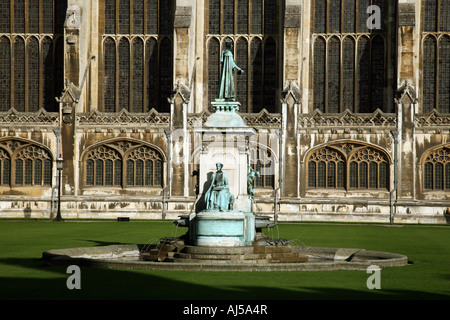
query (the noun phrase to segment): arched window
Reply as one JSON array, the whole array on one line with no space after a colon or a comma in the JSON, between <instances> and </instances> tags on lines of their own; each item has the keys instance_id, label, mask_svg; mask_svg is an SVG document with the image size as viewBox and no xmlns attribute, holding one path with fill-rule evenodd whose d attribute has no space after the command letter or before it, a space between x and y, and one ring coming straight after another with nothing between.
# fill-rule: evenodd
<instances>
[{"instance_id":1,"label":"arched window","mask_svg":"<svg viewBox=\"0 0 450 320\"><path fill-rule=\"evenodd\" d=\"M450 3L445 0L424 0L423 11L424 20L423 24L422 43L422 63L423 67L422 88L423 93L422 108L423 112L429 112L434 109L442 113L450 113L450 15Z\"/></svg>"},{"instance_id":2,"label":"arched window","mask_svg":"<svg viewBox=\"0 0 450 320\"><path fill-rule=\"evenodd\" d=\"M309 155L307 160L308 180L307 188L314 189L320 188L353 190L351 189L372 189L381 190L388 189L389 185L389 163L388 158L383 152L371 147L356 143L342 143L338 144L334 144L315 150Z\"/></svg>"},{"instance_id":3,"label":"arched window","mask_svg":"<svg viewBox=\"0 0 450 320\"><path fill-rule=\"evenodd\" d=\"M161 157L158 152L146 146L141 146L130 151L126 157L126 182L127 186L162 186L163 170L163 162Z\"/></svg>"},{"instance_id":4,"label":"arched window","mask_svg":"<svg viewBox=\"0 0 450 320\"><path fill-rule=\"evenodd\" d=\"M86 157L86 168L85 172L86 178L86 185L91 186L105 186L122 185L122 159L118 151L115 150L106 146L101 146L90 151Z\"/></svg>"},{"instance_id":5,"label":"arched window","mask_svg":"<svg viewBox=\"0 0 450 320\"><path fill-rule=\"evenodd\" d=\"M383 98L386 92L387 66L385 61L387 49L384 42L387 37L385 25L386 17L385 0L327 0L319 1L312 1L312 40L313 68L311 68L311 78L313 86L313 98L312 107L326 113L338 113L348 109L353 112L371 113L378 109L387 110ZM372 5L377 5L381 11L381 29L368 29L367 24L368 15L367 8Z\"/></svg>"},{"instance_id":6,"label":"arched window","mask_svg":"<svg viewBox=\"0 0 450 320\"><path fill-rule=\"evenodd\" d=\"M64 19L67 7L67 0L45 0L35 1L16 0L12 1L3 1L0 7L0 53L0 105L0 111L6 111L13 108L21 112L35 112L44 107L48 111L55 111L58 107L55 99L61 92L63 85L63 68L60 67L63 62L64 56L61 50L54 50L55 45L62 36Z\"/></svg>"},{"instance_id":7,"label":"arched window","mask_svg":"<svg viewBox=\"0 0 450 320\"><path fill-rule=\"evenodd\" d=\"M11 103L11 52L10 41L8 37L2 36L0 39L0 88L3 88L0 91L0 111L5 111L9 110Z\"/></svg>"},{"instance_id":8,"label":"arched window","mask_svg":"<svg viewBox=\"0 0 450 320\"><path fill-rule=\"evenodd\" d=\"M85 186L120 187L149 186L154 186L159 187L163 185L163 159L159 152L148 146L133 142L125 141L117 141L99 146L88 151L84 157L85 165Z\"/></svg>"},{"instance_id":9,"label":"arched window","mask_svg":"<svg viewBox=\"0 0 450 320\"><path fill-rule=\"evenodd\" d=\"M10 185L11 167L11 161L10 156L6 150L0 148L0 186L5 185Z\"/></svg>"},{"instance_id":10,"label":"arched window","mask_svg":"<svg viewBox=\"0 0 450 320\"><path fill-rule=\"evenodd\" d=\"M36 145L17 140L2 140L0 143L0 185L19 186L50 186L52 183L52 160L48 151Z\"/></svg>"},{"instance_id":11,"label":"arched window","mask_svg":"<svg viewBox=\"0 0 450 320\"><path fill-rule=\"evenodd\" d=\"M308 188L343 188L345 180L345 158L339 151L329 148L323 148L314 152L310 156L308 162Z\"/></svg>"},{"instance_id":12,"label":"arched window","mask_svg":"<svg viewBox=\"0 0 450 320\"><path fill-rule=\"evenodd\" d=\"M258 112L265 108L270 112L276 112L278 103L276 98L278 83L277 51L278 31L278 6L276 0L254 0L248 1L222 0L208 0L208 14L209 18L206 36L208 54L208 109L210 106L210 102L217 98L220 72L220 54L223 49L224 38L230 38L233 42L234 58L236 62L245 72L236 78L237 94L236 100L241 102L241 112Z\"/></svg>"},{"instance_id":13,"label":"arched window","mask_svg":"<svg viewBox=\"0 0 450 320\"><path fill-rule=\"evenodd\" d=\"M168 99L173 88L173 69L172 65L173 53L172 33L173 29L172 12L174 7L172 0L135 0L131 2L127 0L106 0L104 6L105 17L104 21L103 48L104 61L103 65L105 77L103 83L103 106L105 112L118 112L123 109L137 113L148 112L153 108L160 112L170 112Z\"/></svg>"},{"instance_id":14,"label":"arched window","mask_svg":"<svg viewBox=\"0 0 450 320\"><path fill-rule=\"evenodd\" d=\"M423 184L425 190L450 190L450 147L446 146L433 151L426 156L424 163L424 174L423 178L424 182Z\"/></svg>"}]
</instances>

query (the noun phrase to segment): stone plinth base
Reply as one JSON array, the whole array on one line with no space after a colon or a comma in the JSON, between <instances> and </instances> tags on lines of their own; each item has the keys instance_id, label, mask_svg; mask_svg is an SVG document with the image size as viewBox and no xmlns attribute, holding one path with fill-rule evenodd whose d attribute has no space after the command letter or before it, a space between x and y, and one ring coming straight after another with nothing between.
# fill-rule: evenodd
<instances>
[{"instance_id":1,"label":"stone plinth base","mask_svg":"<svg viewBox=\"0 0 450 320\"><path fill-rule=\"evenodd\" d=\"M242 246L246 246L251 245L255 238L255 216L251 213L247 213L235 211L220 212L218 211L203 211L191 215L189 223L189 236L191 244L198 246L223 246L227 247Z\"/></svg>"}]
</instances>

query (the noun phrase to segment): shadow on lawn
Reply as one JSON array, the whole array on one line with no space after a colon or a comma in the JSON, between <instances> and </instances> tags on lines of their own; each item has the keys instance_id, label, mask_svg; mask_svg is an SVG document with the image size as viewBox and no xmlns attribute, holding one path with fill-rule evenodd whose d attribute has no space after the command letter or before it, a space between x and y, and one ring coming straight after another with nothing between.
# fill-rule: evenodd
<instances>
[{"instance_id":1,"label":"shadow on lawn","mask_svg":"<svg viewBox=\"0 0 450 320\"><path fill-rule=\"evenodd\" d=\"M180 278L180 274L184 274L190 278L189 271L158 272L138 270L124 270L81 267L81 290L69 290L66 285L66 281L72 275L66 273L67 267L49 267L40 259L14 258L0 259L0 264L33 269L33 273L29 278L25 272L23 277L7 277L0 273L0 299L5 300L127 300L260 300L386 300L420 299L447 300L450 296L409 290L370 290L365 288L360 290L326 287L293 287L289 289L264 286L232 286L219 288L214 286L214 279L217 279L218 272L210 272L211 285L196 284L171 278L171 274ZM207 278L207 274L202 271L202 277ZM40 278L33 278L33 274L37 274Z\"/></svg>"}]
</instances>

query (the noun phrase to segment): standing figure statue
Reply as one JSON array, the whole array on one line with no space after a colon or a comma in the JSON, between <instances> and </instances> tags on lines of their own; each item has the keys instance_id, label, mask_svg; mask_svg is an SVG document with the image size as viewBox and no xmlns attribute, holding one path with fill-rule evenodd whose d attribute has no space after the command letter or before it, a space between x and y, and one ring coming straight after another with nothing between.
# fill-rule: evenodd
<instances>
[{"instance_id":1,"label":"standing figure statue","mask_svg":"<svg viewBox=\"0 0 450 320\"><path fill-rule=\"evenodd\" d=\"M229 189L229 184L227 175L222 171L223 165L221 162L216 164L217 171L211 175L210 186L207 191L205 195L206 210L212 210L227 211L232 210L233 205L234 201L234 196L230 194Z\"/></svg>"},{"instance_id":2,"label":"standing figure statue","mask_svg":"<svg viewBox=\"0 0 450 320\"><path fill-rule=\"evenodd\" d=\"M249 195L253 200L255 193L255 189L254 182L255 178L260 176L260 174L258 171L254 171L253 167L250 165L248 165L248 169L249 169L247 177L247 190Z\"/></svg>"},{"instance_id":3,"label":"standing figure statue","mask_svg":"<svg viewBox=\"0 0 450 320\"><path fill-rule=\"evenodd\" d=\"M234 60L232 51L233 47L233 43L231 39L227 38L225 41L225 48L222 52L221 58L222 74L221 72L220 85L219 90L218 99L228 100L234 101L235 99L234 69L236 68L239 74L245 73L241 68L237 66Z\"/></svg>"}]
</instances>

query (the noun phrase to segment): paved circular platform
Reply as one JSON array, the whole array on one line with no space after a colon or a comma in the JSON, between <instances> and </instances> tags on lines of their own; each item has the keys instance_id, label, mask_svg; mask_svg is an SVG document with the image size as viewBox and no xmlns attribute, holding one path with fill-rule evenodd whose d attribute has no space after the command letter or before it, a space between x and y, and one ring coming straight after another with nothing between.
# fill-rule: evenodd
<instances>
[{"instance_id":1,"label":"paved circular platform","mask_svg":"<svg viewBox=\"0 0 450 320\"><path fill-rule=\"evenodd\" d=\"M173 270L236 271L303 271L326 270L366 270L370 265L375 265L381 268L386 267L404 266L408 264L408 260L406 256L394 253L373 251L368 251L364 249L340 248L327 248L283 245L279 246L213 247L186 246L182 248L174 248L161 255L162 248L155 245L150 246L146 245L128 244L130 245L116 245L48 250L42 253L42 258L49 265L72 265L124 269ZM151 250L156 250L156 256L150 257ZM161 257L158 261L158 253Z\"/></svg>"}]
</instances>

